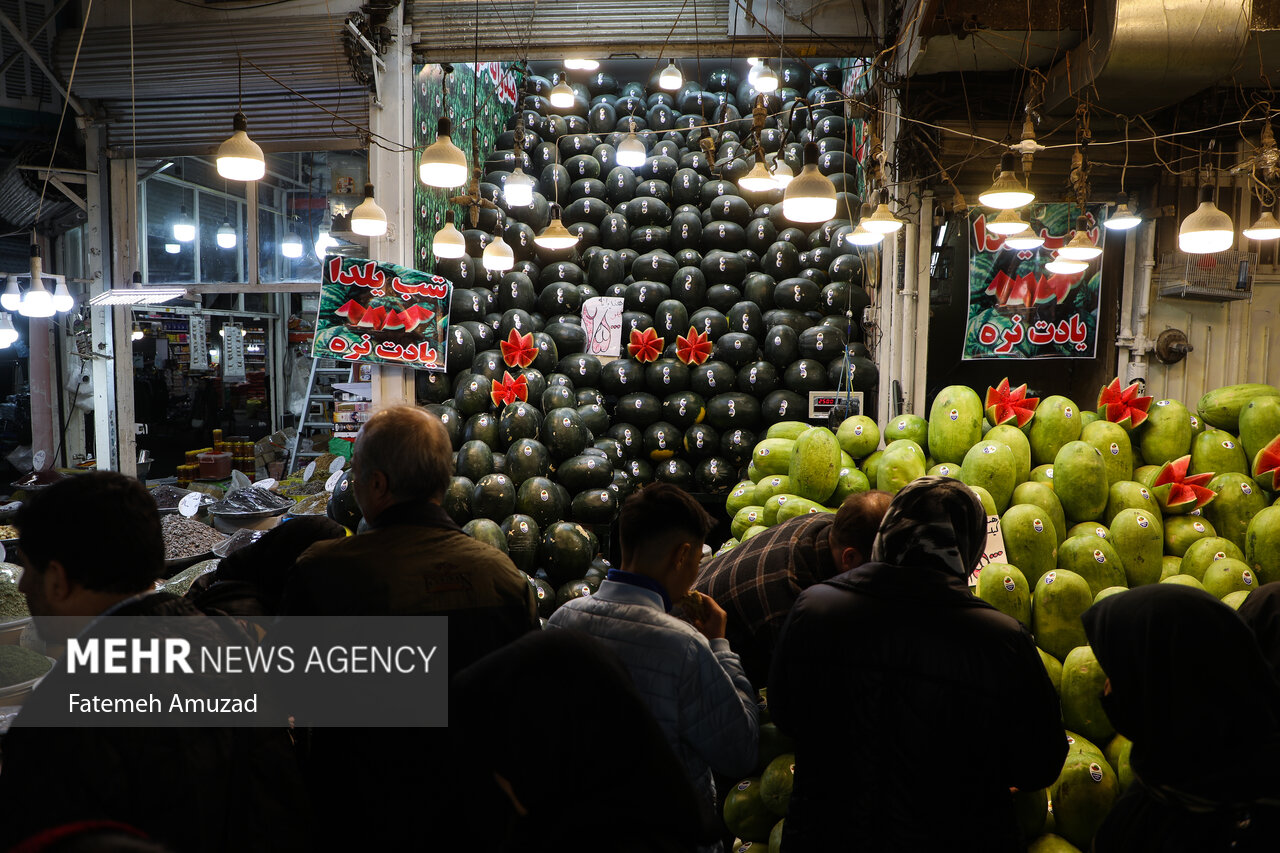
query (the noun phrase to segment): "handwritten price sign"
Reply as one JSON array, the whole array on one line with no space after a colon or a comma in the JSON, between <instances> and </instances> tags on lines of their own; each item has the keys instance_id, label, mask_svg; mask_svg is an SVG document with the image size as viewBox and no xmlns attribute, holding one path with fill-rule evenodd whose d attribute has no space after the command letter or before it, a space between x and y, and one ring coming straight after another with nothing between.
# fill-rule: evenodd
<instances>
[{"instance_id":1,"label":"handwritten price sign","mask_svg":"<svg viewBox=\"0 0 1280 853\"><path fill-rule=\"evenodd\" d=\"M999 516L989 515L987 519L987 533L984 551L977 568L971 575L969 579L969 586L976 586L979 577L983 568L992 563L1007 563L1007 557L1005 544L1001 530Z\"/></svg>"},{"instance_id":2,"label":"handwritten price sign","mask_svg":"<svg viewBox=\"0 0 1280 853\"><path fill-rule=\"evenodd\" d=\"M370 260L329 256L324 265L320 308L313 346L313 357L339 358L355 362L387 363L427 370L444 370L446 366L448 317L453 287L446 279L416 270Z\"/></svg>"}]
</instances>

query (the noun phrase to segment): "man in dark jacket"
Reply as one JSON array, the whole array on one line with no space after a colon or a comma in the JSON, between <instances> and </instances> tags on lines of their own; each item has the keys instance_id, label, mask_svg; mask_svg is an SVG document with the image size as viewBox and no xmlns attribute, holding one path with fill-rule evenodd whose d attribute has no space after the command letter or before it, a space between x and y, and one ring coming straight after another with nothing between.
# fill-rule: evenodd
<instances>
[{"instance_id":1,"label":"man in dark jacket","mask_svg":"<svg viewBox=\"0 0 1280 853\"><path fill-rule=\"evenodd\" d=\"M4 772L0 773L0 850L52 826L86 820L116 820L139 829L179 851L302 850L308 814L292 745L284 729L179 728L39 727L35 721L59 715L78 678L58 663L34 692L2 742ZM139 482L112 472L78 475L34 495L17 517L24 570L20 585L42 638L51 645L100 635L103 616L155 617L155 636L171 636L175 630L196 645L217 645L226 639L221 627L185 600L152 589L163 568L163 542L156 504ZM185 695L216 696L223 685L216 677L187 682Z\"/></svg>"},{"instance_id":2,"label":"man in dark jacket","mask_svg":"<svg viewBox=\"0 0 1280 853\"><path fill-rule=\"evenodd\" d=\"M694 588L720 603L727 613L726 637L733 649L739 653L744 671L756 689L766 686L770 665L781 629L796 599L805 588L865 563L891 496L880 490L848 496L837 512L801 515L755 536L731 550L704 563Z\"/></svg>"},{"instance_id":3,"label":"man in dark jacket","mask_svg":"<svg viewBox=\"0 0 1280 853\"><path fill-rule=\"evenodd\" d=\"M351 468L355 496L369 529L353 537L314 544L298 560L284 593L283 613L301 615L437 615L449 617L448 668L450 676L539 626L534 589L505 554L462 533L440 505L455 464L450 440L442 422L422 409L395 406L376 413L363 427L357 439ZM468 809L482 809L487 798L502 797L490 778L472 778L475 771L454 761L457 746L446 729L313 729L307 771L317 810L327 818L317 829L316 843L332 849L421 850L439 840L442 826L468 826Z\"/></svg>"},{"instance_id":4,"label":"man in dark jacket","mask_svg":"<svg viewBox=\"0 0 1280 853\"><path fill-rule=\"evenodd\" d=\"M975 494L957 480L929 476L910 483L895 496L873 546L870 563L804 591L793 609L775 654L768 695L773 721L796 739L795 781L784 830L783 850L799 853L848 847L880 851L957 850L1020 851L1011 791L1043 789L1056 779L1067 750L1056 694L1029 634L1018 623L970 594L966 582L985 549L986 516Z\"/></svg>"}]
</instances>

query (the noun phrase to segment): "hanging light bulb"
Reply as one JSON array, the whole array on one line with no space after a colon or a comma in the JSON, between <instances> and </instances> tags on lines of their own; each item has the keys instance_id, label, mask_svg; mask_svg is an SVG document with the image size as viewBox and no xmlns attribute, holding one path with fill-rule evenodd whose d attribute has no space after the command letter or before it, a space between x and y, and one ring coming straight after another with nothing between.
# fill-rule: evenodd
<instances>
[{"instance_id":1,"label":"hanging light bulb","mask_svg":"<svg viewBox=\"0 0 1280 853\"><path fill-rule=\"evenodd\" d=\"M560 208L559 204L552 204L551 209L551 222L543 231L534 238L535 243L542 248L557 250L570 248L577 244L579 238L567 230L562 223L560 217Z\"/></svg>"},{"instance_id":2,"label":"hanging light bulb","mask_svg":"<svg viewBox=\"0 0 1280 853\"><path fill-rule=\"evenodd\" d=\"M1280 223L1269 210L1263 212L1251 226L1243 230L1244 236L1249 239L1261 241L1280 239Z\"/></svg>"},{"instance_id":3,"label":"hanging light bulb","mask_svg":"<svg viewBox=\"0 0 1280 853\"><path fill-rule=\"evenodd\" d=\"M791 182L794 178L794 174L790 166L781 155L774 155L773 174L774 179L779 188L785 189Z\"/></svg>"},{"instance_id":4,"label":"hanging light bulb","mask_svg":"<svg viewBox=\"0 0 1280 853\"><path fill-rule=\"evenodd\" d=\"M594 59L580 58L566 58L564 61L564 68L571 70L596 71L599 67L600 63Z\"/></svg>"},{"instance_id":5,"label":"hanging light bulb","mask_svg":"<svg viewBox=\"0 0 1280 853\"><path fill-rule=\"evenodd\" d=\"M869 230L864 227L864 223L874 214L871 204L865 203L861 206L859 222L853 231L849 233L845 239L851 244L859 246L872 246L877 245L883 241L886 234Z\"/></svg>"},{"instance_id":6,"label":"hanging light bulb","mask_svg":"<svg viewBox=\"0 0 1280 853\"><path fill-rule=\"evenodd\" d=\"M504 272L513 268L515 261L514 252L499 233L495 235L495 239L485 247L482 256L482 265L487 271Z\"/></svg>"},{"instance_id":7,"label":"hanging light bulb","mask_svg":"<svg viewBox=\"0 0 1280 853\"><path fill-rule=\"evenodd\" d=\"M317 257L323 261L329 249L338 246L339 242L331 235L327 229L321 229L313 245L313 249Z\"/></svg>"},{"instance_id":8,"label":"hanging light bulb","mask_svg":"<svg viewBox=\"0 0 1280 853\"><path fill-rule=\"evenodd\" d=\"M238 240L235 229L230 225L229 221L224 220L224 223L217 229L216 236L217 245L224 249L231 249L236 247Z\"/></svg>"},{"instance_id":9,"label":"hanging light bulb","mask_svg":"<svg viewBox=\"0 0 1280 853\"><path fill-rule=\"evenodd\" d=\"M181 250L181 245L176 242L166 242L164 245L164 251L169 254L178 254Z\"/></svg>"},{"instance_id":10,"label":"hanging light bulb","mask_svg":"<svg viewBox=\"0 0 1280 853\"><path fill-rule=\"evenodd\" d=\"M615 160L618 165L633 168L643 165L647 157L647 152L642 141L636 136L634 118L629 123L629 130L627 134L617 147L615 155Z\"/></svg>"},{"instance_id":11,"label":"hanging light bulb","mask_svg":"<svg viewBox=\"0 0 1280 853\"><path fill-rule=\"evenodd\" d=\"M1114 212L1106 220L1103 224L1108 230L1129 230L1141 223L1141 219L1130 207L1128 203L1128 194L1120 193L1117 198L1117 206Z\"/></svg>"},{"instance_id":12,"label":"hanging light bulb","mask_svg":"<svg viewBox=\"0 0 1280 853\"><path fill-rule=\"evenodd\" d=\"M194 240L196 233L196 225L188 213L184 204L180 208L180 213L178 217L174 222L172 229L174 239L180 242L190 242Z\"/></svg>"},{"instance_id":13,"label":"hanging light bulb","mask_svg":"<svg viewBox=\"0 0 1280 853\"><path fill-rule=\"evenodd\" d=\"M44 286L42 274L42 261L37 246L32 245L30 261L31 271L31 282L27 291L22 295L18 310L23 316L40 318L52 316L55 312L52 296Z\"/></svg>"},{"instance_id":14,"label":"hanging light bulb","mask_svg":"<svg viewBox=\"0 0 1280 853\"><path fill-rule=\"evenodd\" d=\"M1075 232L1070 241L1057 251L1058 258L1073 261L1089 261L1101 255L1103 250L1094 243L1088 232L1088 221L1086 216L1082 215L1077 218Z\"/></svg>"},{"instance_id":15,"label":"hanging light bulb","mask_svg":"<svg viewBox=\"0 0 1280 853\"><path fill-rule=\"evenodd\" d=\"M1200 202L1197 209L1182 221L1179 231L1179 249L1185 253L1204 254L1224 251L1230 248L1234 239L1234 227L1230 216L1218 208L1213 200L1213 186L1206 185L1200 188Z\"/></svg>"},{"instance_id":16,"label":"hanging light bulb","mask_svg":"<svg viewBox=\"0 0 1280 853\"><path fill-rule=\"evenodd\" d=\"M1044 245L1046 239L1039 233L1027 225L1024 230L1005 238L1003 247L1018 251L1028 251L1037 249Z\"/></svg>"},{"instance_id":17,"label":"hanging light bulb","mask_svg":"<svg viewBox=\"0 0 1280 853\"><path fill-rule=\"evenodd\" d=\"M804 150L804 167L800 175L794 178L787 186L782 204L785 218L794 222L811 223L824 222L834 217L837 210L836 192L833 182L819 172L817 164L820 154L816 143L808 142Z\"/></svg>"},{"instance_id":18,"label":"hanging light bulb","mask_svg":"<svg viewBox=\"0 0 1280 853\"><path fill-rule=\"evenodd\" d=\"M281 253L285 258L294 259L301 258L303 251L303 244L299 235L291 229L290 232L285 236L280 245Z\"/></svg>"},{"instance_id":19,"label":"hanging light bulb","mask_svg":"<svg viewBox=\"0 0 1280 853\"><path fill-rule=\"evenodd\" d=\"M1019 208L1033 201L1035 197L1015 176L1016 158L1011 152L1006 152L1001 159L1000 173L991 187L979 195L979 202L985 206L1000 209Z\"/></svg>"},{"instance_id":20,"label":"hanging light bulb","mask_svg":"<svg viewBox=\"0 0 1280 853\"><path fill-rule=\"evenodd\" d=\"M12 345L18 339L19 335L13 324L11 314L4 313L0 315L0 348L6 348Z\"/></svg>"},{"instance_id":21,"label":"hanging light bulb","mask_svg":"<svg viewBox=\"0 0 1280 853\"><path fill-rule=\"evenodd\" d=\"M1022 219L1021 214L1015 209L1006 209L1001 211L996 218L986 221L985 226L986 230L996 234L1005 235L1011 235L1019 233L1029 227L1026 221Z\"/></svg>"},{"instance_id":22,"label":"hanging light bulb","mask_svg":"<svg viewBox=\"0 0 1280 853\"><path fill-rule=\"evenodd\" d=\"M52 304L56 313L65 313L71 310L74 306L74 300L67 287L65 281L59 281L56 286L52 296Z\"/></svg>"},{"instance_id":23,"label":"hanging light bulb","mask_svg":"<svg viewBox=\"0 0 1280 853\"><path fill-rule=\"evenodd\" d=\"M363 236L376 237L384 235L387 231L387 220L385 211L374 201L374 184L366 182L364 192L364 199L352 212L350 219L350 226L353 232Z\"/></svg>"},{"instance_id":24,"label":"hanging light bulb","mask_svg":"<svg viewBox=\"0 0 1280 853\"><path fill-rule=\"evenodd\" d=\"M527 207L533 204L533 196L534 180L524 172L521 166L517 165L503 186L503 194L508 207Z\"/></svg>"},{"instance_id":25,"label":"hanging light bulb","mask_svg":"<svg viewBox=\"0 0 1280 853\"><path fill-rule=\"evenodd\" d=\"M0 307L9 312L17 311L21 301L21 294L16 275L11 274L7 277L7 281L3 293L0 293Z\"/></svg>"},{"instance_id":26,"label":"hanging light bulb","mask_svg":"<svg viewBox=\"0 0 1280 853\"><path fill-rule=\"evenodd\" d=\"M764 192L778 188L778 184L766 166L764 156L759 156L749 173L738 179L738 185L741 189L754 192Z\"/></svg>"},{"instance_id":27,"label":"hanging light bulb","mask_svg":"<svg viewBox=\"0 0 1280 853\"><path fill-rule=\"evenodd\" d=\"M779 79L777 73L766 63L762 63L758 68L754 83L754 87L758 92L765 93L771 93L776 91L779 87Z\"/></svg>"},{"instance_id":28,"label":"hanging light bulb","mask_svg":"<svg viewBox=\"0 0 1280 853\"><path fill-rule=\"evenodd\" d=\"M894 233L903 227L904 222L896 217L889 208L887 202L888 192L882 189L879 195L879 203L872 215L861 220L860 224L868 231L885 234Z\"/></svg>"},{"instance_id":29,"label":"hanging light bulb","mask_svg":"<svg viewBox=\"0 0 1280 853\"><path fill-rule=\"evenodd\" d=\"M244 181L255 181L261 179L265 173L265 159L261 148L247 136L247 119L243 112L238 111L233 118L234 134L220 145L217 153L216 162L219 175L229 180Z\"/></svg>"},{"instance_id":30,"label":"hanging light bulb","mask_svg":"<svg viewBox=\"0 0 1280 853\"><path fill-rule=\"evenodd\" d=\"M663 90L673 91L677 90L682 86L684 81L682 73L676 64L674 59L670 59L668 66L663 69L659 76L659 85Z\"/></svg>"},{"instance_id":31,"label":"hanging light bulb","mask_svg":"<svg viewBox=\"0 0 1280 853\"><path fill-rule=\"evenodd\" d=\"M144 332L139 324L135 322L132 327L131 336L131 341L141 341L144 337Z\"/></svg>"},{"instance_id":32,"label":"hanging light bulb","mask_svg":"<svg viewBox=\"0 0 1280 853\"><path fill-rule=\"evenodd\" d=\"M465 239L461 232L457 230L454 224L454 213L450 210L446 215L445 225L434 234L432 242L432 252L438 258L455 258L462 257L466 251Z\"/></svg>"},{"instance_id":33,"label":"hanging light bulb","mask_svg":"<svg viewBox=\"0 0 1280 853\"><path fill-rule=\"evenodd\" d=\"M437 140L424 150L419 161L419 179L426 185L441 188L452 188L465 184L468 174L466 155L451 141L451 121L443 116L437 123Z\"/></svg>"},{"instance_id":34,"label":"hanging light bulb","mask_svg":"<svg viewBox=\"0 0 1280 853\"><path fill-rule=\"evenodd\" d=\"M1045 266L1046 270L1052 273L1069 275L1078 273L1083 271L1088 267L1088 263L1084 261L1066 259L1060 256L1056 256L1053 260L1049 261Z\"/></svg>"},{"instance_id":35,"label":"hanging light bulb","mask_svg":"<svg viewBox=\"0 0 1280 853\"><path fill-rule=\"evenodd\" d=\"M551 105L558 108L568 108L573 107L575 100L575 95L574 91L567 83L563 75L559 75L556 85L550 91L549 98Z\"/></svg>"}]
</instances>

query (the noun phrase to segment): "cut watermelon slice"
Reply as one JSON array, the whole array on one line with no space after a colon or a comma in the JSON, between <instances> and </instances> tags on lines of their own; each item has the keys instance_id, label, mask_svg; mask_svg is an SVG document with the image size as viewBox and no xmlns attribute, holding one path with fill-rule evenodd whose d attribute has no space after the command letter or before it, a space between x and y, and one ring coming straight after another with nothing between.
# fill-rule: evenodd
<instances>
[{"instance_id":1,"label":"cut watermelon slice","mask_svg":"<svg viewBox=\"0 0 1280 853\"><path fill-rule=\"evenodd\" d=\"M989 387L987 392L985 415L994 427L1014 420L1019 428L1032 419L1040 398L1026 397L1027 384L1011 389L1007 376L995 388Z\"/></svg>"},{"instance_id":2,"label":"cut watermelon slice","mask_svg":"<svg viewBox=\"0 0 1280 853\"><path fill-rule=\"evenodd\" d=\"M346 318L350 324L357 324L365 312L364 306L354 300L350 300L335 310L335 314L340 317Z\"/></svg>"},{"instance_id":3,"label":"cut watermelon slice","mask_svg":"<svg viewBox=\"0 0 1280 853\"><path fill-rule=\"evenodd\" d=\"M385 308L379 306L364 312L357 325L363 328L370 328L376 330L381 330L385 324L387 312Z\"/></svg>"},{"instance_id":4,"label":"cut watermelon slice","mask_svg":"<svg viewBox=\"0 0 1280 853\"><path fill-rule=\"evenodd\" d=\"M405 325L402 313L390 309L387 313L383 327L383 330L394 331L400 331L405 329Z\"/></svg>"},{"instance_id":5,"label":"cut watermelon slice","mask_svg":"<svg viewBox=\"0 0 1280 853\"><path fill-rule=\"evenodd\" d=\"M1071 290L1080 280L1080 274L1065 275L1061 274L1055 274L1049 277L1040 279L1037 283L1035 298L1036 303L1046 303L1053 302L1057 304L1062 304L1068 296Z\"/></svg>"},{"instance_id":6,"label":"cut watermelon slice","mask_svg":"<svg viewBox=\"0 0 1280 853\"><path fill-rule=\"evenodd\" d=\"M1143 423L1148 418L1148 410L1153 398L1149 396L1139 396L1141 383L1135 382L1121 390L1120 379L1117 377L1101 390L1098 399L1098 415L1129 430Z\"/></svg>"},{"instance_id":7,"label":"cut watermelon slice","mask_svg":"<svg viewBox=\"0 0 1280 853\"><path fill-rule=\"evenodd\" d=\"M1274 439L1257 452L1253 462L1253 476L1263 485L1274 491L1280 491L1280 435L1277 435Z\"/></svg>"},{"instance_id":8,"label":"cut watermelon slice","mask_svg":"<svg viewBox=\"0 0 1280 853\"><path fill-rule=\"evenodd\" d=\"M418 313L409 308L400 312L400 319L406 332L412 332L423 322Z\"/></svg>"},{"instance_id":9,"label":"cut watermelon slice","mask_svg":"<svg viewBox=\"0 0 1280 853\"><path fill-rule=\"evenodd\" d=\"M1188 477L1187 473L1192 457L1187 455L1163 465L1154 481L1151 491L1165 512L1172 514L1183 514L1202 507L1213 500L1217 493L1204 486L1216 475L1213 471Z\"/></svg>"}]
</instances>

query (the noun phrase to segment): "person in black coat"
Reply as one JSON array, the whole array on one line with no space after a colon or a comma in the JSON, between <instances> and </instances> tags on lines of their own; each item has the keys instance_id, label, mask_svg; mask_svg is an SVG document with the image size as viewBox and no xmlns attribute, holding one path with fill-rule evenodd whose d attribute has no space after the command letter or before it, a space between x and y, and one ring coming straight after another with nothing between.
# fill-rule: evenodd
<instances>
[{"instance_id":1,"label":"person in black coat","mask_svg":"<svg viewBox=\"0 0 1280 853\"><path fill-rule=\"evenodd\" d=\"M1133 742L1130 760L1135 780L1115 805L1093 840L1096 853L1156 851L1163 853L1280 851L1280 690L1251 632L1230 608L1202 590L1159 584L1133 589L1100 602L1082 616L1088 640L1108 678L1101 704L1116 730Z\"/></svg>"},{"instance_id":2,"label":"person in black coat","mask_svg":"<svg viewBox=\"0 0 1280 853\"><path fill-rule=\"evenodd\" d=\"M530 633L470 666L456 677L452 686L451 718L465 747L459 759L491 776L507 797L498 799L486 826L497 836L495 849L523 853L587 853L671 853L691 851L715 838L715 819L703 803L620 660L604 643L582 632L562 629ZM537 710L537 725L529 725L531 707Z\"/></svg>"},{"instance_id":3,"label":"person in black coat","mask_svg":"<svg viewBox=\"0 0 1280 853\"><path fill-rule=\"evenodd\" d=\"M90 724L106 715L66 723L68 697L95 676L70 671L65 657L55 665L28 699L1 743L4 770L0 775L0 850L56 826L84 820L117 820L182 853L302 850L309 812L292 742L285 728L177 727L98 727ZM163 569L163 541L156 503L138 481L113 472L95 472L66 479L32 496L16 518L23 572L20 584L41 639L50 644L124 636L102 617L147 617L132 620L143 639L179 636L197 647L219 646L227 639L222 627L188 601L153 589ZM154 677L155 691L180 683L185 697L207 698L224 695L230 683L220 676L199 674L186 679L176 673L173 679Z\"/></svg>"},{"instance_id":4,"label":"person in black coat","mask_svg":"<svg viewBox=\"0 0 1280 853\"><path fill-rule=\"evenodd\" d=\"M885 851L951 850L1020 851L1011 789L1036 790L1054 782L1068 750L1056 694L1030 635L1019 623L973 596L966 585L984 550L987 517L974 493L955 479L925 476L907 485L896 495L879 529L869 563L802 592L784 628L771 671L768 702L773 721L796 740L794 787L784 826L782 848L785 853L850 849Z\"/></svg>"},{"instance_id":5,"label":"person in black coat","mask_svg":"<svg viewBox=\"0 0 1280 853\"><path fill-rule=\"evenodd\" d=\"M1263 585L1247 596L1236 612L1253 633L1262 653L1278 683L1280 683L1280 581L1274 581Z\"/></svg>"}]
</instances>

